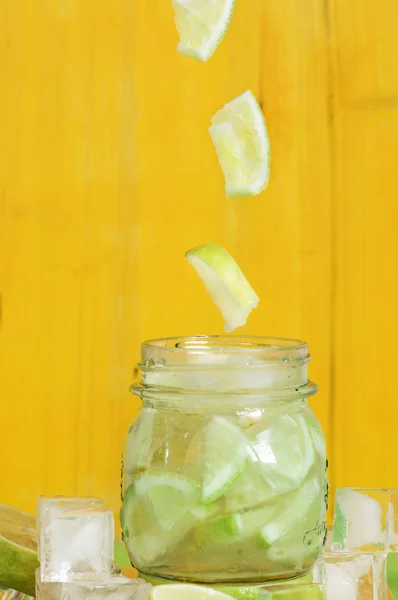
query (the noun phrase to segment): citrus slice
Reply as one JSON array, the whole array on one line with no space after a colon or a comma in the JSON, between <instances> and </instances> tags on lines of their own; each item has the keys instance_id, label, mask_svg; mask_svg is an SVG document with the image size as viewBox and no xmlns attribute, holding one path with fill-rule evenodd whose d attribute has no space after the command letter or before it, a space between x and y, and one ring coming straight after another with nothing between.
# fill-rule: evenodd
<instances>
[{"instance_id":1,"label":"citrus slice","mask_svg":"<svg viewBox=\"0 0 398 600\"><path fill-rule=\"evenodd\" d=\"M246 439L239 428L223 417L214 417L207 427L205 434L204 467L203 478L203 489L202 498L205 503L210 503L224 495L229 488L238 477L244 469L247 461L250 456L250 449Z\"/></svg>"},{"instance_id":2,"label":"citrus slice","mask_svg":"<svg viewBox=\"0 0 398 600\"><path fill-rule=\"evenodd\" d=\"M235 0L173 0L173 6L175 14L176 25L180 36L180 41L177 49L179 53L205 63L214 53L220 44L228 28L232 18L235 2Z\"/></svg>"},{"instance_id":3,"label":"citrus slice","mask_svg":"<svg viewBox=\"0 0 398 600\"><path fill-rule=\"evenodd\" d=\"M319 500L319 495L321 487L318 479L312 478L303 484L302 486L292 497L286 509L278 511L278 515L261 528L259 536L259 543L267 548L291 532L297 524L304 520L314 504Z\"/></svg>"},{"instance_id":4,"label":"citrus slice","mask_svg":"<svg viewBox=\"0 0 398 600\"><path fill-rule=\"evenodd\" d=\"M256 441L252 444L252 448L259 461L261 468L262 475L269 485L273 496L299 489L316 460L316 456L311 436L305 420L301 415L282 414L273 424L257 434ZM285 441L289 439L289 445Z\"/></svg>"},{"instance_id":5,"label":"citrus slice","mask_svg":"<svg viewBox=\"0 0 398 600\"><path fill-rule=\"evenodd\" d=\"M16 509L4 505L0 505L0 585L6 588L10 588L34 597L35 589L35 571L38 567L35 518L31 515L22 512Z\"/></svg>"},{"instance_id":6,"label":"citrus slice","mask_svg":"<svg viewBox=\"0 0 398 600\"><path fill-rule=\"evenodd\" d=\"M264 600L265 596L262 592L263 587L259 584L251 586L226 586L214 584L208 585L207 587L220 592L238 600ZM138 577L151 584L154 586L167 585L176 585L173 580L167 580L138 571ZM311 573L291 580L285 580L283 584L284 587L310 585L313 578ZM268 586L270 590L279 585L269 583ZM290 600L288 590L287 592L287 598Z\"/></svg>"},{"instance_id":7,"label":"citrus slice","mask_svg":"<svg viewBox=\"0 0 398 600\"><path fill-rule=\"evenodd\" d=\"M129 503L135 498L146 502L153 517L162 530L169 530L174 528L183 515L191 509L194 509L199 502L200 498L200 486L196 482L177 474L160 472L153 472L136 477L129 489L132 488L128 495L126 495L122 511L129 511Z\"/></svg>"},{"instance_id":8,"label":"citrus slice","mask_svg":"<svg viewBox=\"0 0 398 600\"><path fill-rule=\"evenodd\" d=\"M207 587L188 584L173 584L169 585L160 585L153 588L150 594L150 600L231 600L231 597L217 590Z\"/></svg>"},{"instance_id":9,"label":"citrus slice","mask_svg":"<svg viewBox=\"0 0 398 600\"><path fill-rule=\"evenodd\" d=\"M248 90L225 105L212 119L212 124L209 131L216 149L219 161L226 180L226 197L241 197L257 195L267 187L270 175L270 143L266 124L263 112L253 93Z\"/></svg>"},{"instance_id":10,"label":"citrus slice","mask_svg":"<svg viewBox=\"0 0 398 600\"><path fill-rule=\"evenodd\" d=\"M144 475L135 479L125 493L120 518L126 545L135 567L146 567L175 546L198 521L188 510L188 506L193 506L199 497L199 493L195 494L196 484L176 475L164 473L156 475Z\"/></svg>"},{"instance_id":11,"label":"citrus slice","mask_svg":"<svg viewBox=\"0 0 398 600\"><path fill-rule=\"evenodd\" d=\"M241 270L231 255L219 245L214 243L208 243L189 250L186 254L186 258L192 265L203 282L212 299L221 312L225 322L225 330L232 333L236 328L244 325L252 309L258 305L259 299L252 288Z\"/></svg>"}]
</instances>

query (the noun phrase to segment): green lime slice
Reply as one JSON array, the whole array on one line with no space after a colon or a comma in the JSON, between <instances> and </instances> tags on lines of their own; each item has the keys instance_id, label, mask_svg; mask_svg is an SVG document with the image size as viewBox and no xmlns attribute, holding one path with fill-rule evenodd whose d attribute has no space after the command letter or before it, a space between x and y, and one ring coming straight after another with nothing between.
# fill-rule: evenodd
<instances>
[{"instance_id":1,"label":"green lime slice","mask_svg":"<svg viewBox=\"0 0 398 600\"><path fill-rule=\"evenodd\" d=\"M212 299L221 312L225 322L225 330L232 333L236 328L244 325L252 309L258 305L259 299L251 287L240 268L232 257L225 249L214 243L208 243L189 250L186 254L186 258L192 265L203 282Z\"/></svg>"},{"instance_id":2,"label":"green lime slice","mask_svg":"<svg viewBox=\"0 0 398 600\"><path fill-rule=\"evenodd\" d=\"M270 176L270 142L263 112L253 93L248 90L225 105L212 119L212 125L209 129L226 182L226 197L239 197L258 195L267 187Z\"/></svg>"},{"instance_id":3,"label":"green lime slice","mask_svg":"<svg viewBox=\"0 0 398 600\"><path fill-rule=\"evenodd\" d=\"M226 493L224 498L226 511L232 513L249 509L266 502L273 497L273 490L267 481L258 462L253 462L246 465L244 470L239 476Z\"/></svg>"},{"instance_id":4,"label":"green lime slice","mask_svg":"<svg viewBox=\"0 0 398 600\"><path fill-rule=\"evenodd\" d=\"M230 600L231 597L217 590L203 586L198 585L186 584L179 584L161 585L153 588L150 595L150 600Z\"/></svg>"},{"instance_id":5,"label":"green lime slice","mask_svg":"<svg viewBox=\"0 0 398 600\"><path fill-rule=\"evenodd\" d=\"M138 568L150 565L178 543L194 525L198 520L188 510L189 506L194 506L200 497L197 484L177 475L164 473L158 474L144 475L135 479L125 493L120 516L125 542L134 566Z\"/></svg>"},{"instance_id":6,"label":"green lime slice","mask_svg":"<svg viewBox=\"0 0 398 600\"><path fill-rule=\"evenodd\" d=\"M221 516L202 523L195 528L194 537L197 546L205 548L226 542L230 542L234 539L239 538L242 533L243 525L241 517L238 513L237 515L231 515Z\"/></svg>"},{"instance_id":7,"label":"green lime slice","mask_svg":"<svg viewBox=\"0 0 398 600\"><path fill-rule=\"evenodd\" d=\"M259 536L259 544L269 547L282 538L290 533L293 528L306 518L314 503L318 502L321 491L321 486L317 478L312 478L305 482L298 491L292 495L287 506L284 510L279 508L277 516L261 528Z\"/></svg>"},{"instance_id":8,"label":"green lime slice","mask_svg":"<svg viewBox=\"0 0 398 600\"><path fill-rule=\"evenodd\" d=\"M217 584L207 584L206 587L221 592L238 600L259 600L263 588L261 585L251 586L224 586ZM152 584L153 586L166 585L175 585L174 579L169 580L158 577L151 576L138 570L138 576L145 581ZM307 584L311 584L312 580L312 574L308 574L302 577L286 581L285 580L282 587L287 587ZM274 584L268 584L267 589L274 587ZM277 583L275 586L282 585Z\"/></svg>"},{"instance_id":9,"label":"green lime slice","mask_svg":"<svg viewBox=\"0 0 398 600\"><path fill-rule=\"evenodd\" d=\"M203 479L203 488L202 497L204 503L210 503L223 496L228 489L242 472L249 457L250 449L246 439L239 428L223 417L214 417L207 426L205 433L204 466Z\"/></svg>"},{"instance_id":10,"label":"green lime slice","mask_svg":"<svg viewBox=\"0 0 398 600\"><path fill-rule=\"evenodd\" d=\"M194 536L197 546L204 548L227 543L229 545L234 542L242 542L243 540L256 537L263 526L274 520L279 513L279 508L276 504L257 508L244 512L228 515L220 516L203 522L197 525L194 530Z\"/></svg>"},{"instance_id":11,"label":"green lime slice","mask_svg":"<svg viewBox=\"0 0 398 600\"><path fill-rule=\"evenodd\" d=\"M196 507L200 500L200 486L194 481L177 474L161 472L153 472L141 476L135 479L134 484L134 493L139 498L145 498L150 505L155 519L159 524L163 530L171 530L186 512Z\"/></svg>"},{"instance_id":12,"label":"green lime slice","mask_svg":"<svg viewBox=\"0 0 398 600\"><path fill-rule=\"evenodd\" d=\"M202 62L206 62L214 53L220 44L230 24L234 10L235 0L173 0L173 6L175 14L176 25L180 36L180 41L178 46L178 50L181 54L195 59Z\"/></svg>"},{"instance_id":13,"label":"green lime slice","mask_svg":"<svg viewBox=\"0 0 398 600\"><path fill-rule=\"evenodd\" d=\"M259 600L263 599L266 600L327 600L326 591L323 585L317 584L300 584L292 582L293 583L288 585L280 584L260 588L259 596Z\"/></svg>"},{"instance_id":14,"label":"green lime slice","mask_svg":"<svg viewBox=\"0 0 398 600\"><path fill-rule=\"evenodd\" d=\"M0 585L5 588L9 588L31 596L35 596L35 572L39 565L37 558L36 527L35 518L31 515L22 512L18 510L5 505L0 505Z\"/></svg>"},{"instance_id":15,"label":"green lime slice","mask_svg":"<svg viewBox=\"0 0 398 600\"><path fill-rule=\"evenodd\" d=\"M300 415L292 416L288 414L284 414L275 421L272 425L257 433L256 439L252 444L252 448L261 466L263 476L269 485L274 496L298 489L303 482L316 460L316 456L310 432L304 418Z\"/></svg>"}]
</instances>

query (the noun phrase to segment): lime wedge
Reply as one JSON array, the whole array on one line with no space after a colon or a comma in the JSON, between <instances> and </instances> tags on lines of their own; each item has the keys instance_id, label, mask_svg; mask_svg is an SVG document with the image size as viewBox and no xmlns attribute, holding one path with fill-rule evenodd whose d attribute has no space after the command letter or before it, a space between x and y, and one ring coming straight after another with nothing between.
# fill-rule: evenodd
<instances>
[{"instance_id":1,"label":"lime wedge","mask_svg":"<svg viewBox=\"0 0 398 600\"><path fill-rule=\"evenodd\" d=\"M6 588L10 588L31 596L35 595L35 571L39 565L37 558L36 529L35 518L32 516L10 507L4 505L0 505L0 585Z\"/></svg>"},{"instance_id":2,"label":"lime wedge","mask_svg":"<svg viewBox=\"0 0 398 600\"><path fill-rule=\"evenodd\" d=\"M319 502L320 484L317 478L313 478L304 483L300 489L292 496L286 509L284 510L279 510L278 515L261 528L259 538L259 542L267 548L285 536L298 524L306 518L307 514L311 509L314 503Z\"/></svg>"},{"instance_id":3,"label":"lime wedge","mask_svg":"<svg viewBox=\"0 0 398 600\"><path fill-rule=\"evenodd\" d=\"M226 542L230 543L234 539L239 538L242 531L242 520L240 514L221 516L202 523L195 529L194 536L196 544L202 548L212 546Z\"/></svg>"},{"instance_id":4,"label":"lime wedge","mask_svg":"<svg viewBox=\"0 0 398 600\"><path fill-rule=\"evenodd\" d=\"M147 566L176 545L197 522L197 518L189 512L189 507L194 507L200 498L199 487L196 483L181 476L168 473L146 474L136 478L125 493L120 516L125 542L133 563L135 567Z\"/></svg>"},{"instance_id":5,"label":"lime wedge","mask_svg":"<svg viewBox=\"0 0 398 600\"><path fill-rule=\"evenodd\" d=\"M252 309L258 305L259 299L251 287L240 268L230 254L216 243L209 243L190 249L185 256L192 265L203 282L212 299L221 312L225 322L225 330L232 333L236 328L244 325Z\"/></svg>"},{"instance_id":6,"label":"lime wedge","mask_svg":"<svg viewBox=\"0 0 398 600\"><path fill-rule=\"evenodd\" d=\"M180 40L177 51L184 55L195 59L202 62L206 62L214 53L220 44L228 28L232 18L234 8L235 0L173 0L173 5L177 29L180 35Z\"/></svg>"},{"instance_id":7,"label":"lime wedge","mask_svg":"<svg viewBox=\"0 0 398 600\"><path fill-rule=\"evenodd\" d=\"M196 482L177 474L160 472L156 473L145 474L135 479L133 484L134 488L134 493L137 498L144 498L149 504L152 512L155 519L163 530L169 530L174 528L183 515L198 504L200 499L200 486Z\"/></svg>"},{"instance_id":8,"label":"lime wedge","mask_svg":"<svg viewBox=\"0 0 398 600\"><path fill-rule=\"evenodd\" d=\"M250 586L224 586L217 584L207 584L207 588L208 588L221 592L230 596L236 600L264 600L263 589L261 584ZM147 575L146 573L138 571L138 577L151 584L154 586L167 585L176 585L173 580L167 580L159 577ZM290 580L285 580L282 587L291 586L295 588L299 585L312 584L312 574L306 574L304 576ZM269 583L266 588L271 590L278 587L280 583L273 584ZM288 591L287 593L287 598L289 598Z\"/></svg>"},{"instance_id":9,"label":"lime wedge","mask_svg":"<svg viewBox=\"0 0 398 600\"><path fill-rule=\"evenodd\" d=\"M219 498L226 492L244 469L247 461L250 455L250 449L246 439L239 428L223 417L216 417L208 424L205 435L204 467L203 480L203 502L210 503Z\"/></svg>"},{"instance_id":10,"label":"lime wedge","mask_svg":"<svg viewBox=\"0 0 398 600\"><path fill-rule=\"evenodd\" d=\"M258 195L267 187L270 175L270 143L266 123L262 110L253 93L249 90L226 104L212 119L212 125L209 130L214 143L220 164L226 180L226 197L241 197Z\"/></svg>"},{"instance_id":11,"label":"lime wedge","mask_svg":"<svg viewBox=\"0 0 398 600\"><path fill-rule=\"evenodd\" d=\"M150 594L150 600L231 600L231 597L217 590L202 586L187 584L173 584L169 585L160 585L153 588Z\"/></svg>"},{"instance_id":12,"label":"lime wedge","mask_svg":"<svg viewBox=\"0 0 398 600\"><path fill-rule=\"evenodd\" d=\"M196 526L194 532L194 536L196 544L203 548L226 543L229 547L234 541L239 542L257 535L262 526L272 521L278 514L278 506L264 506L245 512L220 516L201 523Z\"/></svg>"}]
</instances>

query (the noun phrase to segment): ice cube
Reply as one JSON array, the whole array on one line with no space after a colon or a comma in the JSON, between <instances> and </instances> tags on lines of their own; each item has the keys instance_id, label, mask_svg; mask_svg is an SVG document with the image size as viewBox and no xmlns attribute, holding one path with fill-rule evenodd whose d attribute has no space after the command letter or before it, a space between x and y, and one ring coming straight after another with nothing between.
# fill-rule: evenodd
<instances>
[{"instance_id":1,"label":"ice cube","mask_svg":"<svg viewBox=\"0 0 398 600\"><path fill-rule=\"evenodd\" d=\"M395 550L398 544L398 536L396 526L396 519L398 524L398 490L384 489L366 489L340 488L336 493L332 541L332 549L340 549L350 551L355 551L375 549L384 550Z\"/></svg>"},{"instance_id":2,"label":"ice cube","mask_svg":"<svg viewBox=\"0 0 398 600\"><path fill-rule=\"evenodd\" d=\"M327 600L385 600L387 596L386 554L369 552L364 553L358 552L325 552L316 564L313 570L313 582L324 584L326 589Z\"/></svg>"},{"instance_id":3,"label":"ice cube","mask_svg":"<svg viewBox=\"0 0 398 600\"><path fill-rule=\"evenodd\" d=\"M36 600L103 600L107 599L118 600L148 600L150 591L152 586L141 579L129 579L122 576L111 576L102 582L94 581L54 582L42 582L40 578L40 571L38 570L36 577Z\"/></svg>"},{"instance_id":4,"label":"ice cube","mask_svg":"<svg viewBox=\"0 0 398 600\"><path fill-rule=\"evenodd\" d=\"M39 558L40 562L41 578L42 582L69 581L77 579L97 579L109 577L113 567L114 531L113 512L104 508L81 510L71 509L52 511L46 525L41 525L40 534L40 551Z\"/></svg>"},{"instance_id":5,"label":"ice cube","mask_svg":"<svg viewBox=\"0 0 398 600\"><path fill-rule=\"evenodd\" d=\"M36 516L37 537L38 545L38 554L40 557L40 544L41 530L46 528L56 517L70 510L88 510L96 508L101 508L105 507L105 501L96 497L69 497L58 495L59 496L48 497L40 496L37 501Z\"/></svg>"}]
</instances>

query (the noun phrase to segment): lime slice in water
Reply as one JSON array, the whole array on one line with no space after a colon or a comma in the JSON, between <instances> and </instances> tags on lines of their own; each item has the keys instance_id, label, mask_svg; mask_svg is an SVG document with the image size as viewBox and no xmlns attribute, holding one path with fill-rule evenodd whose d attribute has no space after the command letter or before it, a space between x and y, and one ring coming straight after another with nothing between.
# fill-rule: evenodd
<instances>
[{"instance_id":1,"label":"lime slice in water","mask_svg":"<svg viewBox=\"0 0 398 600\"><path fill-rule=\"evenodd\" d=\"M169 530L173 528L183 515L198 504L200 499L200 486L195 482L187 478L176 474L159 472L143 475L135 480L134 484L135 494L140 498L145 497L150 504L154 517L162 529Z\"/></svg>"},{"instance_id":2,"label":"lime slice in water","mask_svg":"<svg viewBox=\"0 0 398 600\"><path fill-rule=\"evenodd\" d=\"M284 414L276 420L273 424L257 434L256 439L252 446L254 452L257 456L261 467L263 476L268 483L274 496L298 489L305 479L316 459L315 452L310 432L304 418L300 415L292 416L288 414Z\"/></svg>"},{"instance_id":3,"label":"lime slice in water","mask_svg":"<svg viewBox=\"0 0 398 600\"><path fill-rule=\"evenodd\" d=\"M212 546L223 544L230 544L234 542L241 542L245 540L257 535L262 526L272 521L278 515L278 507L274 505L272 506L265 506L241 513L220 516L201 523L196 526L194 532L195 543L199 546L205 548Z\"/></svg>"},{"instance_id":4,"label":"lime slice in water","mask_svg":"<svg viewBox=\"0 0 398 600\"><path fill-rule=\"evenodd\" d=\"M223 417L216 417L208 424L205 435L204 467L203 480L203 502L210 503L222 496L233 483L244 469L247 461L250 455L250 449L246 439L239 428Z\"/></svg>"},{"instance_id":5,"label":"lime slice in water","mask_svg":"<svg viewBox=\"0 0 398 600\"><path fill-rule=\"evenodd\" d=\"M34 517L8 506L0 505L0 586L13 589L28 595L34 596L35 588L35 571L39 565L36 553L37 549L36 540L36 526Z\"/></svg>"},{"instance_id":6,"label":"lime slice in water","mask_svg":"<svg viewBox=\"0 0 398 600\"><path fill-rule=\"evenodd\" d=\"M247 91L231 101L212 118L212 125L209 130L215 146L220 164L226 180L226 197L240 197L257 195L267 187L270 175L270 143L265 119L261 108L252 92Z\"/></svg>"},{"instance_id":7,"label":"lime slice in water","mask_svg":"<svg viewBox=\"0 0 398 600\"><path fill-rule=\"evenodd\" d=\"M197 522L197 518L188 511L199 503L200 496L198 484L181 476L169 473L146 474L136 478L127 490L125 494L121 511L121 522L128 549L133 558L135 566L147 565L174 547Z\"/></svg>"},{"instance_id":8,"label":"lime slice in water","mask_svg":"<svg viewBox=\"0 0 398 600\"><path fill-rule=\"evenodd\" d=\"M244 325L252 309L258 305L259 299L251 287L240 268L230 254L216 243L209 243L191 249L186 253L186 257L203 281L207 290L222 314L225 322L225 330L230 333L237 328Z\"/></svg>"},{"instance_id":9,"label":"lime slice in water","mask_svg":"<svg viewBox=\"0 0 398 600\"><path fill-rule=\"evenodd\" d=\"M178 51L182 54L193 58L202 62L206 62L213 54L221 42L229 26L233 13L235 0L173 0L173 6L175 14L175 19L177 28L180 35L180 42L178 46Z\"/></svg>"},{"instance_id":10,"label":"lime slice in water","mask_svg":"<svg viewBox=\"0 0 398 600\"><path fill-rule=\"evenodd\" d=\"M314 478L304 483L300 489L291 497L287 508L278 511L278 515L261 528L259 536L259 543L268 547L287 535L301 521L306 518L307 514L311 509L314 503L318 501L321 488L318 479Z\"/></svg>"}]
</instances>

